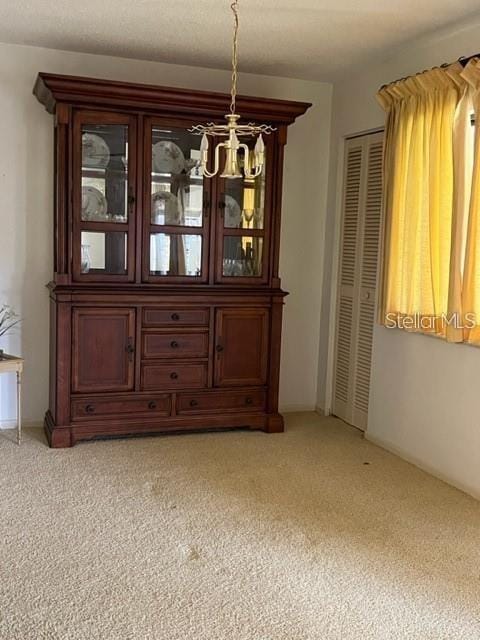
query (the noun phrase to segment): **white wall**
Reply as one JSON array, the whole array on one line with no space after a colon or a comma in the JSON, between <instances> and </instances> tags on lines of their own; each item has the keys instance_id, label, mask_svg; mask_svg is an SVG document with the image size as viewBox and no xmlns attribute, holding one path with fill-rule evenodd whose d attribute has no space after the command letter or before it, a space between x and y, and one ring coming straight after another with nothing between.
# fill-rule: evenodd
<instances>
[{"instance_id":1,"label":"white wall","mask_svg":"<svg viewBox=\"0 0 480 640\"><path fill-rule=\"evenodd\" d=\"M48 369L48 296L45 286L52 274L53 162L53 120L31 94L37 72L42 71L227 92L230 85L230 72L49 50L40 48L0 44L0 138L2 146L0 157L0 302L5 301L16 307L24 318L20 332L0 343L0 347L24 355L26 362L24 416L28 423L41 423L47 405ZM240 92L245 94L313 102L314 106L290 130L286 152L281 257L281 272L284 288L290 291L285 310L280 401L284 409L313 409L316 402L318 330L320 316L321 280L328 166L331 85L273 77L242 74L239 81ZM14 416L13 384L4 377L0 381L0 422L6 426Z\"/></svg>"},{"instance_id":2,"label":"white wall","mask_svg":"<svg viewBox=\"0 0 480 640\"><path fill-rule=\"evenodd\" d=\"M368 437L472 494L480 495L480 350L469 346L448 344L438 339L377 327L374 332L374 340ZM375 101L375 92L383 83L480 51L480 23L470 20L469 24L459 25L438 33L435 37L409 44L405 49L392 52L392 56L358 70L334 85L331 164L325 246L327 250L333 246L336 210L338 152L346 135L383 126L384 114ZM330 298L327 292L332 275L332 251L326 258L324 274L324 294L322 306L318 404L324 408L328 394L325 362L327 358Z\"/></svg>"}]
</instances>

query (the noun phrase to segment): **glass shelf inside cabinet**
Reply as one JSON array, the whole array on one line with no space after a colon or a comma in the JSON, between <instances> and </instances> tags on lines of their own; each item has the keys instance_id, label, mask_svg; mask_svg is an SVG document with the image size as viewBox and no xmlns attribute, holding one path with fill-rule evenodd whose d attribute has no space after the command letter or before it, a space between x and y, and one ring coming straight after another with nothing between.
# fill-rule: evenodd
<instances>
[{"instance_id":1,"label":"glass shelf inside cabinet","mask_svg":"<svg viewBox=\"0 0 480 640\"><path fill-rule=\"evenodd\" d=\"M203 176L200 164L200 138L182 129L153 126L152 131L151 211L151 224L158 225L198 227L203 227Z\"/></svg>"},{"instance_id":2,"label":"glass shelf inside cabinet","mask_svg":"<svg viewBox=\"0 0 480 640\"><path fill-rule=\"evenodd\" d=\"M224 180L224 193L221 206L223 210L224 228L257 229L264 229L265 189L265 164L262 173L256 178L248 179ZM253 146L250 141L247 146Z\"/></svg>"},{"instance_id":3,"label":"glass shelf inside cabinet","mask_svg":"<svg viewBox=\"0 0 480 640\"><path fill-rule=\"evenodd\" d=\"M151 275L163 276L184 276L199 277L201 274L202 258L202 235L198 234L164 233L152 233L150 237L150 271Z\"/></svg>"},{"instance_id":4,"label":"glass shelf inside cabinet","mask_svg":"<svg viewBox=\"0 0 480 640\"><path fill-rule=\"evenodd\" d=\"M128 219L128 126L121 124L84 124L82 128L81 206L81 221L126 223Z\"/></svg>"},{"instance_id":5,"label":"glass shelf inside cabinet","mask_svg":"<svg viewBox=\"0 0 480 640\"><path fill-rule=\"evenodd\" d=\"M241 236L224 236L223 259L223 276L232 277L257 277L262 275L263 237Z\"/></svg>"}]
</instances>

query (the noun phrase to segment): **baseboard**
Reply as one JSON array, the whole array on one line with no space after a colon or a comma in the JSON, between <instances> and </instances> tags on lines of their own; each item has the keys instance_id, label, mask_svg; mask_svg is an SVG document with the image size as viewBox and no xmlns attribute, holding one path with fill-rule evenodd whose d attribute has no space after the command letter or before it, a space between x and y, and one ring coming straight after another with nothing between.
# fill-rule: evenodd
<instances>
[{"instance_id":1,"label":"baseboard","mask_svg":"<svg viewBox=\"0 0 480 640\"><path fill-rule=\"evenodd\" d=\"M364 437L372 443L394 454L412 464L422 470L446 483L460 490L478 500L480 500L480 493L479 489L467 485L445 474L434 467L427 464L415 456L401 448L380 437L369 434L368 431L364 433Z\"/></svg>"},{"instance_id":2,"label":"baseboard","mask_svg":"<svg viewBox=\"0 0 480 640\"><path fill-rule=\"evenodd\" d=\"M311 412L315 412L315 407L311 405L304 405L298 404L300 405L286 405L280 406L279 411L281 413L290 413Z\"/></svg>"},{"instance_id":3,"label":"baseboard","mask_svg":"<svg viewBox=\"0 0 480 640\"><path fill-rule=\"evenodd\" d=\"M17 421L13 419L11 420L2 420L0 423L0 430L9 430L17 428ZM26 427L27 428L43 428L43 422L35 421L22 421L22 428Z\"/></svg>"}]
</instances>

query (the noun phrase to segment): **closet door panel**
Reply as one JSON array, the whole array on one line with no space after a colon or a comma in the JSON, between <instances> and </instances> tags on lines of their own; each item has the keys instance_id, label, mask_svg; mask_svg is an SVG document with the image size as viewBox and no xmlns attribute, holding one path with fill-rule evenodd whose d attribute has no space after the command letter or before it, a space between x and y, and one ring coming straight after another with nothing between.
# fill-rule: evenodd
<instances>
[{"instance_id":1,"label":"closet door panel","mask_svg":"<svg viewBox=\"0 0 480 640\"><path fill-rule=\"evenodd\" d=\"M373 331L375 319L375 301L382 204L382 177L383 143L380 135L367 137L365 153L366 171L365 181L366 185L360 227L362 231L359 256L361 265L359 289L358 293L357 332L355 358L355 372L352 423L363 430L367 429L373 335Z\"/></svg>"},{"instance_id":2,"label":"closet door panel","mask_svg":"<svg viewBox=\"0 0 480 640\"><path fill-rule=\"evenodd\" d=\"M373 330L375 315L375 300L382 200L382 166L383 150L382 133L355 138L346 142L346 151L340 262L340 274L337 307L333 412L347 422L361 429L367 428Z\"/></svg>"},{"instance_id":3,"label":"closet door panel","mask_svg":"<svg viewBox=\"0 0 480 640\"><path fill-rule=\"evenodd\" d=\"M343 199L343 216L340 253L340 275L337 305L335 362L333 413L347 422L351 422L351 391L353 383L352 350L353 333L355 317L355 292L357 277L359 222L359 213L361 205L362 187L362 171L364 152L362 139L347 141Z\"/></svg>"}]
</instances>

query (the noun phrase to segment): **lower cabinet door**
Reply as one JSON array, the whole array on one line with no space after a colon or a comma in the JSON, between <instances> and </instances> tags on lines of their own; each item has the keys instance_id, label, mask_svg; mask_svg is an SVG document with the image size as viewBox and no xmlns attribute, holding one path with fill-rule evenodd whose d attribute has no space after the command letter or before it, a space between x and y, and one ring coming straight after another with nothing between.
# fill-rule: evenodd
<instances>
[{"instance_id":1,"label":"lower cabinet door","mask_svg":"<svg viewBox=\"0 0 480 640\"><path fill-rule=\"evenodd\" d=\"M265 308L219 308L216 313L215 354L214 381L215 386L265 385L267 379L268 357L269 310Z\"/></svg>"},{"instance_id":2,"label":"lower cabinet door","mask_svg":"<svg viewBox=\"0 0 480 640\"><path fill-rule=\"evenodd\" d=\"M135 309L127 308L73 308L72 383L72 392L82 392L125 391L132 390L134 386L134 365Z\"/></svg>"}]
</instances>

